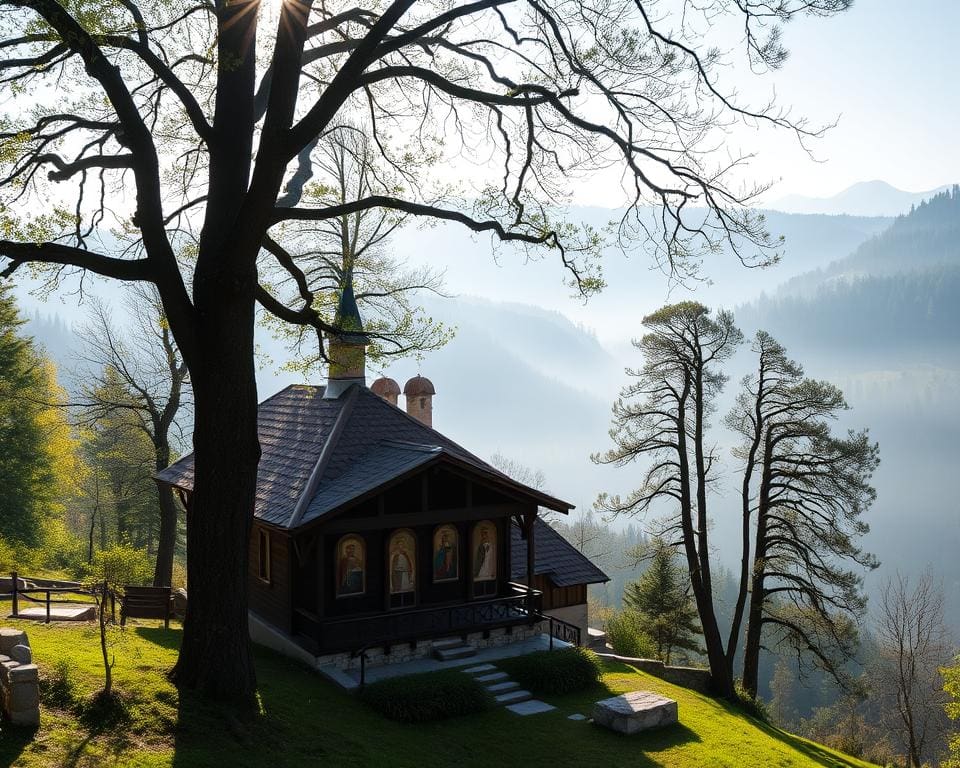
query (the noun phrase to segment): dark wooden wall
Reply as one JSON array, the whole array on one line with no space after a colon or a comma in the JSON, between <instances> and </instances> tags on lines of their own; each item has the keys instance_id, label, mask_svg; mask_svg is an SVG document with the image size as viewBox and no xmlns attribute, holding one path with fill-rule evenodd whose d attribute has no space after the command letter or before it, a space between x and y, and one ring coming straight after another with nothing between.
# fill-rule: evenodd
<instances>
[{"instance_id":1,"label":"dark wooden wall","mask_svg":"<svg viewBox=\"0 0 960 768\"><path fill-rule=\"evenodd\" d=\"M249 607L256 613L270 623L289 633L291 626L291 561L290 540L287 534L280 531L264 528L269 533L271 562L269 583L264 581L259 577L259 524L254 523L250 539L249 558Z\"/></svg>"}]
</instances>

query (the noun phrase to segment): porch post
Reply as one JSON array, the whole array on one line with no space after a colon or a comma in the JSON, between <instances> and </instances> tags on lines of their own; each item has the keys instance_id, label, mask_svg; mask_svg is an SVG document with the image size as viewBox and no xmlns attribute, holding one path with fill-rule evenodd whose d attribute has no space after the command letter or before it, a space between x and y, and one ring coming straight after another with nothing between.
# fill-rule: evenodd
<instances>
[{"instance_id":1,"label":"porch post","mask_svg":"<svg viewBox=\"0 0 960 768\"><path fill-rule=\"evenodd\" d=\"M532 616L534 609L534 586L533 586L535 567L535 562L534 521L536 518L537 513L535 509L533 513L525 513L524 518L524 524L527 543L527 560L528 614Z\"/></svg>"}]
</instances>

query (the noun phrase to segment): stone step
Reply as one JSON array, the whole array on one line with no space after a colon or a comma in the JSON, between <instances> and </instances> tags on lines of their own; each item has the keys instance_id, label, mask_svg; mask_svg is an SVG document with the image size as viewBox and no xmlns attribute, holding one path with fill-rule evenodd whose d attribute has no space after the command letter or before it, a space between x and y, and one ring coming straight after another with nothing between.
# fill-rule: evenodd
<instances>
[{"instance_id":1,"label":"stone step","mask_svg":"<svg viewBox=\"0 0 960 768\"><path fill-rule=\"evenodd\" d=\"M459 647L464 645L463 639L459 637L450 637L448 638L444 638L432 641L432 650L441 650Z\"/></svg>"},{"instance_id":2,"label":"stone step","mask_svg":"<svg viewBox=\"0 0 960 768\"><path fill-rule=\"evenodd\" d=\"M496 670L496 667L492 664L487 663L461 670L466 674L475 675Z\"/></svg>"},{"instance_id":3,"label":"stone step","mask_svg":"<svg viewBox=\"0 0 960 768\"><path fill-rule=\"evenodd\" d=\"M508 679L507 681L499 682L492 684L486 686L486 689L492 693L496 694L500 694L517 689L520 687L519 683Z\"/></svg>"},{"instance_id":4,"label":"stone step","mask_svg":"<svg viewBox=\"0 0 960 768\"><path fill-rule=\"evenodd\" d=\"M474 677L478 682L485 683L492 683L508 680L508 674L501 671L492 672L484 674Z\"/></svg>"},{"instance_id":5,"label":"stone step","mask_svg":"<svg viewBox=\"0 0 960 768\"><path fill-rule=\"evenodd\" d=\"M476 651L473 647L467 646L458 647L443 649L434 649L434 657L442 661L446 661L467 658L476 655Z\"/></svg>"},{"instance_id":6,"label":"stone step","mask_svg":"<svg viewBox=\"0 0 960 768\"><path fill-rule=\"evenodd\" d=\"M526 690L516 690L496 696L494 701L499 705L504 705L515 704L529 700L533 698L532 694Z\"/></svg>"},{"instance_id":7,"label":"stone step","mask_svg":"<svg viewBox=\"0 0 960 768\"><path fill-rule=\"evenodd\" d=\"M551 711L557 708L540 700L533 699L505 706L512 712L521 716L525 716L535 714Z\"/></svg>"}]
</instances>

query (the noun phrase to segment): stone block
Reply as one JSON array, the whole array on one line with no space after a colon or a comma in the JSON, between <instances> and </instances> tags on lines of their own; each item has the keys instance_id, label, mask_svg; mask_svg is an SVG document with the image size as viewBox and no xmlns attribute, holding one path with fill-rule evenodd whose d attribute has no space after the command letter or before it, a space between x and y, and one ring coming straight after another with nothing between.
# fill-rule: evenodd
<instances>
[{"instance_id":1,"label":"stone block","mask_svg":"<svg viewBox=\"0 0 960 768\"><path fill-rule=\"evenodd\" d=\"M32 663L32 652L30 646L20 644L22 645L17 645L12 648L9 655L11 659L23 665L28 665Z\"/></svg>"},{"instance_id":2,"label":"stone block","mask_svg":"<svg viewBox=\"0 0 960 768\"><path fill-rule=\"evenodd\" d=\"M0 628L0 653L6 655L10 655L10 650L17 645L30 645L25 631L11 628Z\"/></svg>"},{"instance_id":3,"label":"stone block","mask_svg":"<svg viewBox=\"0 0 960 768\"><path fill-rule=\"evenodd\" d=\"M654 728L670 725L678 722L678 711L677 702L648 691L636 691L599 701L594 705L592 716L595 723L622 733L631 734Z\"/></svg>"},{"instance_id":4,"label":"stone block","mask_svg":"<svg viewBox=\"0 0 960 768\"><path fill-rule=\"evenodd\" d=\"M17 662L10 660L0 664L0 684L6 685L8 681L11 670L15 669L20 666Z\"/></svg>"},{"instance_id":5,"label":"stone block","mask_svg":"<svg viewBox=\"0 0 960 768\"><path fill-rule=\"evenodd\" d=\"M20 665L10 670L8 674L8 678L11 685L23 682L34 682L38 681L38 667L33 664Z\"/></svg>"},{"instance_id":6,"label":"stone block","mask_svg":"<svg viewBox=\"0 0 960 768\"><path fill-rule=\"evenodd\" d=\"M27 727L39 727L40 723L40 714L39 707L35 707L31 709L20 711L12 711L8 713L9 718L11 723L16 726Z\"/></svg>"},{"instance_id":7,"label":"stone block","mask_svg":"<svg viewBox=\"0 0 960 768\"><path fill-rule=\"evenodd\" d=\"M39 693L38 686L34 683L22 683L18 684L13 684L8 687L5 698L5 706L8 712L13 712L33 709L39 707Z\"/></svg>"}]
</instances>

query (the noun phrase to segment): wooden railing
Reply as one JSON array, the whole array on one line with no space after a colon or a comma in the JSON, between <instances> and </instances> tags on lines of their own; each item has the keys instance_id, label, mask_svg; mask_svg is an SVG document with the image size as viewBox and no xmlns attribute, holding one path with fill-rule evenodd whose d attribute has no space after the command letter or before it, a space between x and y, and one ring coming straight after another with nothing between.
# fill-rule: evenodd
<instances>
[{"instance_id":1,"label":"wooden railing","mask_svg":"<svg viewBox=\"0 0 960 768\"><path fill-rule=\"evenodd\" d=\"M539 621L539 612L542 595L538 590L528 591L524 585L511 585L513 591L511 595L443 606L430 606L368 616L321 619L305 611L296 611L294 632L305 635L316 643L318 653L332 653L432 639Z\"/></svg>"},{"instance_id":2,"label":"wooden railing","mask_svg":"<svg viewBox=\"0 0 960 768\"><path fill-rule=\"evenodd\" d=\"M72 595L84 598L84 602L89 602L95 597L95 590L78 582L22 577L15 571L10 574L11 584L9 591L0 591L0 600L11 599L11 618L19 618L21 601L45 607L45 624L51 621L51 610L54 605L76 605L77 601L53 596ZM111 616L114 621L116 596L112 591L107 590L110 603ZM20 587L21 580L26 584L33 584L33 587ZM101 590L97 589L96 594L100 594Z\"/></svg>"},{"instance_id":3,"label":"wooden railing","mask_svg":"<svg viewBox=\"0 0 960 768\"><path fill-rule=\"evenodd\" d=\"M581 630L579 626L572 624L550 615L542 615L541 619L549 622L549 649L553 651L555 639L570 645L581 646Z\"/></svg>"}]
</instances>

